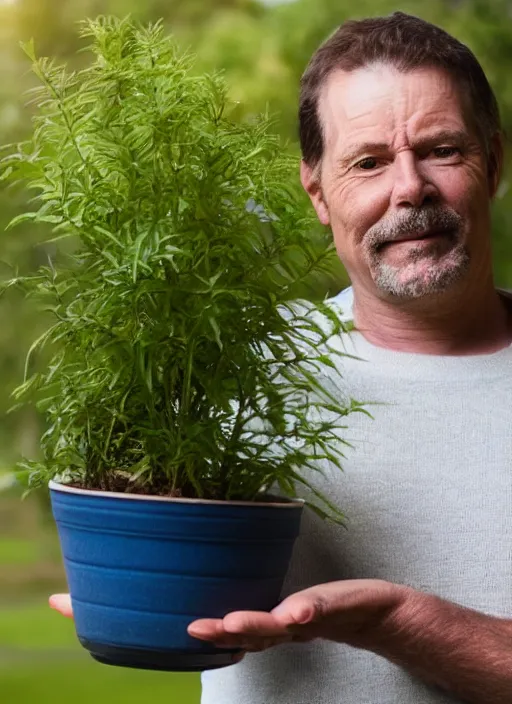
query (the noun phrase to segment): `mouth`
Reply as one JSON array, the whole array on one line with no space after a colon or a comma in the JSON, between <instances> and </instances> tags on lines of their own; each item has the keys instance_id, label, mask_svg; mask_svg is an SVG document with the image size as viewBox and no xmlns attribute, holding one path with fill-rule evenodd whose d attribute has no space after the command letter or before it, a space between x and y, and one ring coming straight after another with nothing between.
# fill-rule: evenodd
<instances>
[{"instance_id":1,"label":"mouth","mask_svg":"<svg viewBox=\"0 0 512 704\"><path fill-rule=\"evenodd\" d=\"M430 241L438 239L455 239L457 233L454 228L448 229L432 229L427 231L412 233L382 242L375 248L379 251L391 246L400 245L404 243L415 243L423 241Z\"/></svg>"}]
</instances>

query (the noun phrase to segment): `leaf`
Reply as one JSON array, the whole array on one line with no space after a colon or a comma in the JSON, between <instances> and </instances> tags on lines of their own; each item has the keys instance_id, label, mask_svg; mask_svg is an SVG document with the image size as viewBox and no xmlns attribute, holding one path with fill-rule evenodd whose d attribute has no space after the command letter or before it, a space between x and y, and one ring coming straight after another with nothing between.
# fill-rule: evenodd
<instances>
[{"instance_id":1,"label":"leaf","mask_svg":"<svg viewBox=\"0 0 512 704\"><path fill-rule=\"evenodd\" d=\"M9 178L14 171L13 167L12 166L8 166L5 170L0 176L0 182L5 181Z\"/></svg>"},{"instance_id":2,"label":"leaf","mask_svg":"<svg viewBox=\"0 0 512 704\"><path fill-rule=\"evenodd\" d=\"M98 225L94 225L94 230L98 233L105 236L106 237L113 242L122 250L123 246L119 239L112 233L104 228Z\"/></svg>"},{"instance_id":3,"label":"leaf","mask_svg":"<svg viewBox=\"0 0 512 704\"><path fill-rule=\"evenodd\" d=\"M215 340L221 351L223 350L223 346L221 338L221 332L217 322L211 315L209 319L210 324L214 333L215 339Z\"/></svg>"},{"instance_id":4,"label":"leaf","mask_svg":"<svg viewBox=\"0 0 512 704\"><path fill-rule=\"evenodd\" d=\"M137 238L135 242L134 249L134 253L132 265L132 281L135 283L137 280L138 267L140 266L140 252L143 244L146 238L146 232L142 232Z\"/></svg>"},{"instance_id":5,"label":"leaf","mask_svg":"<svg viewBox=\"0 0 512 704\"><path fill-rule=\"evenodd\" d=\"M37 213L33 212L23 213L13 218L7 225L6 230L9 230L20 224L24 222L31 221L35 220L37 217Z\"/></svg>"},{"instance_id":6,"label":"leaf","mask_svg":"<svg viewBox=\"0 0 512 704\"><path fill-rule=\"evenodd\" d=\"M24 52L33 63L37 61L35 53L35 47L33 37L29 41L25 42L20 42L20 46Z\"/></svg>"}]
</instances>

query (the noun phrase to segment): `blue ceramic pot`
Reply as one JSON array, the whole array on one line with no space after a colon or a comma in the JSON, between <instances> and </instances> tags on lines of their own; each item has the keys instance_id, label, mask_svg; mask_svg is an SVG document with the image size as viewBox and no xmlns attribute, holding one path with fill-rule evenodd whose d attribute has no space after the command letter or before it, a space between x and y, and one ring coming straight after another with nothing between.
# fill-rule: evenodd
<instances>
[{"instance_id":1,"label":"blue ceramic pot","mask_svg":"<svg viewBox=\"0 0 512 704\"><path fill-rule=\"evenodd\" d=\"M89 491L49 482L53 512L57 524L79 640L95 659L108 664L159 670L199 671L233 664L233 652L194 639L187 634L187 626L196 618L221 617L234 610L270 610L278 603L294 542L299 532L303 502L277 499L275 503L221 502Z\"/></svg>"}]
</instances>

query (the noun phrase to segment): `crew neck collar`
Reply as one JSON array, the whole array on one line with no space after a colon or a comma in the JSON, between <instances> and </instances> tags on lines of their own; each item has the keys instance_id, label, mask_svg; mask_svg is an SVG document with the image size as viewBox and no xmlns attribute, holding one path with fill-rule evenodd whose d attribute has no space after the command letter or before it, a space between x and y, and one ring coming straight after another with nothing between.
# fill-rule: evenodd
<instances>
[{"instance_id":1,"label":"crew neck collar","mask_svg":"<svg viewBox=\"0 0 512 704\"><path fill-rule=\"evenodd\" d=\"M368 341L361 332L355 329L343 335L342 343L344 351L361 361L374 362L379 369L391 368L401 376L413 374L416 376L420 367L423 379L427 376L450 375L465 377L469 374L474 373L486 376L493 376L502 373L504 364L509 366L512 361L512 344L507 346L496 352L472 355L441 355L400 351L378 346ZM335 307L343 322L353 322L353 291L350 286L328 301ZM511 293L500 289L500 294L512 299Z\"/></svg>"}]
</instances>

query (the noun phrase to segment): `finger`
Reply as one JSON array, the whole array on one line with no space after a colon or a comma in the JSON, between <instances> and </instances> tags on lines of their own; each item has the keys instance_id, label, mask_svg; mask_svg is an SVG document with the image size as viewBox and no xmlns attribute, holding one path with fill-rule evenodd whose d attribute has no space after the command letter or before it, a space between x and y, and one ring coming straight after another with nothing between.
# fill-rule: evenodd
<instances>
[{"instance_id":1,"label":"finger","mask_svg":"<svg viewBox=\"0 0 512 704\"><path fill-rule=\"evenodd\" d=\"M347 612L353 609L364 608L377 608L393 606L405 596L405 588L382 580L359 579L361 580L346 580L317 585L292 595L283 601L273 612L274 616L278 617L281 607L285 607L288 612L293 612L296 617L301 611L306 618L309 605L311 621L339 610Z\"/></svg>"},{"instance_id":2,"label":"finger","mask_svg":"<svg viewBox=\"0 0 512 704\"><path fill-rule=\"evenodd\" d=\"M319 607L318 599L315 593L305 589L305 591L292 595L287 598L272 610L271 614L276 623L285 628L304 625L313 622L318 617Z\"/></svg>"},{"instance_id":3,"label":"finger","mask_svg":"<svg viewBox=\"0 0 512 704\"><path fill-rule=\"evenodd\" d=\"M71 598L69 594L54 594L49 599L49 603L50 607L56 610L66 617L71 618L73 617Z\"/></svg>"},{"instance_id":4,"label":"finger","mask_svg":"<svg viewBox=\"0 0 512 704\"><path fill-rule=\"evenodd\" d=\"M246 636L254 636L264 638L287 637L289 633L284 626L276 620L272 614L265 612L240 611L238 612L233 612L225 616L223 620L223 626L226 634L238 634Z\"/></svg>"},{"instance_id":5,"label":"finger","mask_svg":"<svg viewBox=\"0 0 512 704\"><path fill-rule=\"evenodd\" d=\"M348 580L317 585L291 595L270 612L278 623L289 626L311 624L333 613L340 611L348 612L353 609L372 604L379 605L381 601L386 602L389 598L389 584L377 580Z\"/></svg>"},{"instance_id":6,"label":"finger","mask_svg":"<svg viewBox=\"0 0 512 704\"><path fill-rule=\"evenodd\" d=\"M192 637L212 642L219 648L240 648L246 651L257 652L283 643L292 641L293 635L281 627L277 628L269 614L260 612L234 612L222 619L200 619L190 624L187 631Z\"/></svg>"},{"instance_id":7,"label":"finger","mask_svg":"<svg viewBox=\"0 0 512 704\"><path fill-rule=\"evenodd\" d=\"M226 647L237 647L247 642L252 643L257 639L272 637L288 637L288 632L276 624L271 615L263 612L232 612L223 619L200 619L193 622L187 628L189 635L202 640L207 640Z\"/></svg>"},{"instance_id":8,"label":"finger","mask_svg":"<svg viewBox=\"0 0 512 704\"><path fill-rule=\"evenodd\" d=\"M236 648L245 649L246 646L253 647L258 639L254 638L252 640L243 635L226 634L222 624L222 620L210 619L201 619L190 624L187 630L190 635L195 638L212 642L216 647L223 648Z\"/></svg>"},{"instance_id":9,"label":"finger","mask_svg":"<svg viewBox=\"0 0 512 704\"><path fill-rule=\"evenodd\" d=\"M222 619L199 619L189 624L187 631L189 635L200 640L211 641L220 640L225 634L225 632Z\"/></svg>"}]
</instances>

